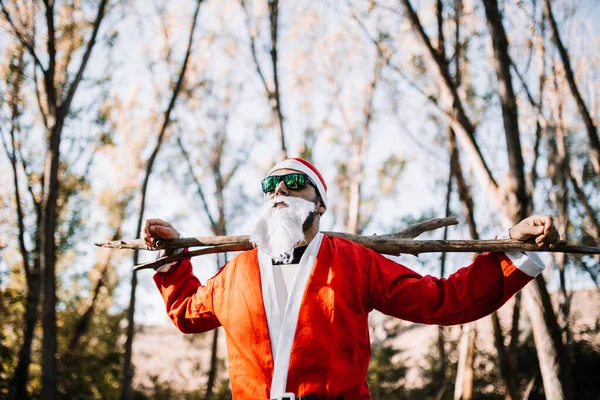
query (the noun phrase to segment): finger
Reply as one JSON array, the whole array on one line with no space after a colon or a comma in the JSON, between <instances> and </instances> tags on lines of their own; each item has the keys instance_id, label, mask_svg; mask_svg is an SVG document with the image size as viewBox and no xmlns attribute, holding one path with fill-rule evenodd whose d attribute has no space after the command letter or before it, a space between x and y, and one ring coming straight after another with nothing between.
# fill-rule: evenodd
<instances>
[{"instance_id":1,"label":"finger","mask_svg":"<svg viewBox=\"0 0 600 400\"><path fill-rule=\"evenodd\" d=\"M154 238L150 237L148 237L148 238L144 240L148 248L154 248L155 243L154 242Z\"/></svg>"},{"instance_id":2,"label":"finger","mask_svg":"<svg viewBox=\"0 0 600 400\"><path fill-rule=\"evenodd\" d=\"M143 236L144 241L148 241L146 240L150 238L151 235L148 229L148 227L146 223L145 225L141 233L142 233L142 238Z\"/></svg>"},{"instance_id":3,"label":"finger","mask_svg":"<svg viewBox=\"0 0 600 400\"><path fill-rule=\"evenodd\" d=\"M553 227L553 221L552 217L548 216L542 216L542 220L544 225L544 233L549 234L551 231Z\"/></svg>"},{"instance_id":4,"label":"finger","mask_svg":"<svg viewBox=\"0 0 600 400\"><path fill-rule=\"evenodd\" d=\"M174 238L173 228L160 226L151 226L151 231L154 235L152 236L164 239L170 239Z\"/></svg>"},{"instance_id":5,"label":"finger","mask_svg":"<svg viewBox=\"0 0 600 400\"><path fill-rule=\"evenodd\" d=\"M546 237L545 235L541 235L537 237L536 237L535 241L540 247L544 245L544 240L545 242Z\"/></svg>"},{"instance_id":6,"label":"finger","mask_svg":"<svg viewBox=\"0 0 600 400\"><path fill-rule=\"evenodd\" d=\"M554 230L550 233L548 241L552 245L556 245L560 243L560 235L558 231L556 230Z\"/></svg>"},{"instance_id":7,"label":"finger","mask_svg":"<svg viewBox=\"0 0 600 400\"><path fill-rule=\"evenodd\" d=\"M523 233L530 236L536 236L543 235L544 231L544 227L542 226L537 226L527 225L523 227Z\"/></svg>"},{"instance_id":8,"label":"finger","mask_svg":"<svg viewBox=\"0 0 600 400\"><path fill-rule=\"evenodd\" d=\"M164 226L169 227L172 225L167 222L161 219L150 219L146 221L150 223L149 224L154 226L158 225L159 226Z\"/></svg>"},{"instance_id":9,"label":"finger","mask_svg":"<svg viewBox=\"0 0 600 400\"><path fill-rule=\"evenodd\" d=\"M173 227L170 224L163 220L159 219L149 219L147 220L146 221L144 231L148 233L148 235L152 235L153 230L152 232L151 228L155 226Z\"/></svg>"}]
</instances>

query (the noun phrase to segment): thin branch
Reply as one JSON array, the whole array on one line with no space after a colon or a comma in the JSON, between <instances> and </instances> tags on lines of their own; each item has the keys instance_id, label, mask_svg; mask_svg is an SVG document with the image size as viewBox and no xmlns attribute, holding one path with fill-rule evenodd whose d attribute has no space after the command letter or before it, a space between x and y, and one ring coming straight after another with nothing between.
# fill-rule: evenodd
<instances>
[{"instance_id":1,"label":"thin branch","mask_svg":"<svg viewBox=\"0 0 600 400\"><path fill-rule=\"evenodd\" d=\"M15 147L14 126L11 129L10 133L12 144L12 152L10 152L5 140L1 127L0 128L0 134L7 156L10 161L13 173L13 180L17 215L19 247L23 261L23 266L27 280L31 279L31 271L29 259L29 253L25 245L25 228L23 223L24 215L21 204L21 198L20 194L16 155Z\"/></svg>"},{"instance_id":2,"label":"thin branch","mask_svg":"<svg viewBox=\"0 0 600 400\"><path fill-rule=\"evenodd\" d=\"M37 71L34 67L33 74L33 78L35 89L35 93L38 106L42 119L45 128L47 129L49 128L48 119L46 112L44 109L40 93L40 91L38 83Z\"/></svg>"},{"instance_id":3,"label":"thin branch","mask_svg":"<svg viewBox=\"0 0 600 400\"><path fill-rule=\"evenodd\" d=\"M247 9L245 0L240 0L240 3L245 15L245 20L250 40L250 47L251 53L255 66L257 72L269 99L271 96L271 91L268 85L265 77L259 62L256 50L255 35L252 31L250 24L251 20L249 13Z\"/></svg>"},{"instance_id":4,"label":"thin branch","mask_svg":"<svg viewBox=\"0 0 600 400\"><path fill-rule=\"evenodd\" d=\"M35 64L46 74L46 70L37 55L33 44L33 40L28 39L25 34L20 31L14 23L10 14L6 6L2 0L0 0L0 11L1 11L12 30L14 35L29 52L33 59Z\"/></svg>"},{"instance_id":5,"label":"thin branch","mask_svg":"<svg viewBox=\"0 0 600 400\"><path fill-rule=\"evenodd\" d=\"M81 46L81 40L74 37L75 33L74 25L75 17L74 18L75 10L75 0L71 0L68 6L68 11L69 15L66 19L71 22L63 25L61 37L61 42L66 42L67 44L66 49L60 53L62 53L58 64L63 67L62 71L59 71L60 76L59 81L62 82L66 87L70 79L69 69L72 59L75 53Z\"/></svg>"},{"instance_id":6,"label":"thin branch","mask_svg":"<svg viewBox=\"0 0 600 400\"><path fill-rule=\"evenodd\" d=\"M60 115L65 115L69 108L78 86L83 76L84 71L86 67L92 52L92 50L96 42L97 35L102 21L105 15L105 11L108 1L109 0L102 0L98 8L96 18L94 22L92 34L88 43L80 65L75 77L69 87L69 89L65 98L61 103L60 108Z\"/></svg>"},{"instance_id":7,"label":"thin branch","mask_svg":"<svg viewBox=\"0 0 600 400\"><path fill-rule=\"evenodd\" d=\"M578 199L583 206L585 211L592 226L594 231L587 231L595 239L596 243L600 245L600 223L594 210L591 206L585 193L583 190L583 184L581 181L581 176L576 170L571 162L566 172L569 180L575 192Z\"/></svg>"},{"instance_id":8,"label":"thin branch","mask_svg":"<svg viewBox=\"0 0 600 400\"><path fill-rule=\"evenodd\" d=\"M590 114L578 88L571 65L569 55L562 42L549 0L544 0L544 10L549 21L553 38L559 52L564 68L568 84L572 94L576 101L577 106L584 121L590 142L591 152L591 160L596 173L600 175L600 140L598 136L597 128Z\"/></svg>"},{"instance_id":9,"label":"thin branch","mask_svg":"<svg viewBox=\"0 0 600 400\"><path fill-rule=\"evenodd\" d=\"M211 227L214 233L217 226L215 222L209 209L208 204L204 195L204 192L201 185L194 172L191 160L188 153L183 144L180 137L177 137L177 142L187 164L189 173L192 179L196 186L197 191L199 195L206 215L209 220Z\"/></svg>"},{"instance_id":10,"label":"thin branch","mask_svg":"<svg viewBox=\"0 0 600 400\"><path fill-rule=\"evenodd\" d=\"M456 117L447 117L452 127L458 135L467 152L472 159L480 178L485 182L488 190L492 191L490 198L500 198L499 192L499 187L492 174L491 170L488 166L474 137L475 127L466 114L465 109L458 93L457 88L450 75L447 59L441 57L440 53L434 48L429 37L426 33L417 14L411 5L409 0L399 0L404 8L405 13L412 27L425 46L436 67L443 84L451 95L453 103L452 107Z\"/></svg>"},{"instance_id":11,"label":"thin branch","mask_svg":"<svg viewBox=\"0 0 600 400\"><path fill-rule=\"evenodd\" d=\"M57 98L57 91L55 85L56 50L54 16L54 0L44 0L46 10L45 14L46 18L47 32L47 52L49 61L48 63L48 67L44 74L44 80L46 92L48 111L53 118L52 125L56 125Z\"/></svg>"},{"instance_id":12,"label":"thin branch","mask_svg":"<svg viewBox=\"0 0 600 400\"><path fill-rule=\"evenodd\" d=\"M251 18L246 4L246 0L240 0L240 4L244 12L246 25L250 41L250 49L252 58L257 72L265 90L274 118L277 119L277 126L280 136L282 159L287 157L283 123L283 118L280 101L279 82L277 67L278 59L277 47L278 33L278 24L279 0L268 0L271 44L270 56L273 69L273 75L274 87L272 90L268 84L263 71L260 65L256 49L256 36L251 26Z\"/></svg>"},{"instance_id":13,"label":"thin branch","mask_svg":"<svg viewBox=\"0 0 600 400\"><path fill-rule=\"evenodd\" d=\"M9 96L9 106L11 110L11 115L10 119L11 123L9 134L12 147L10 152L0 126L0 134L7 156L10 161L13 174L13 180L17 217L19 247L23 262L23 266L27 280L31 279L31 269L29 257L29 252L26 247L25 240L24 214L21 202L21 196L19 186L19 175L17 165L17 143L14 131L18 130L18 120L21 110L19 110L19 97L21 90L21 85L24 79L24 71L23 50L21 47L17 56L18 64L15 70L12 85L12 90Z\"/></svg>"},{"instance_id":14,"label":"thin branch","mask_svg":"<svg viewBox=\"0 0 600 400\"><path fill-rule=\"evenodd\" d=\"M271 49L270 53L273 71L274 90L272 91L271 106L277 119L279 129L281 149L281 158L283 159L287 158L287 154L283 122L283 117L281 105L280 90L278 71L278 54L277 50L278 32L279 0L268 0L270 20L271 42Z\"/></svg>"}]
</instances>

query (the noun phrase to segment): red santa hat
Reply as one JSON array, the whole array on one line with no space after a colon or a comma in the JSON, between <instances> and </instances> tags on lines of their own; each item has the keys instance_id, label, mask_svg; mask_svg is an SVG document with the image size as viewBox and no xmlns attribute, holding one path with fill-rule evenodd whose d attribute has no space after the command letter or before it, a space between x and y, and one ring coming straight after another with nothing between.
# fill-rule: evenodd
<instances>
[{"instance_id":1,"label":"red santa hat","mask_svg":"<svg viewBox=\"0 0 600 400\"><path fill-rule=\"evenodd\" d=\"M323 205L327 207L327 186L320 172L316 168L316 167L309 162L301 158L288 158L275 165L270 171L268 175L271 175L274 171L282 169L292 169L303 173L307 175L315 186L322 199Z\"/></svg>"}]
</instances>

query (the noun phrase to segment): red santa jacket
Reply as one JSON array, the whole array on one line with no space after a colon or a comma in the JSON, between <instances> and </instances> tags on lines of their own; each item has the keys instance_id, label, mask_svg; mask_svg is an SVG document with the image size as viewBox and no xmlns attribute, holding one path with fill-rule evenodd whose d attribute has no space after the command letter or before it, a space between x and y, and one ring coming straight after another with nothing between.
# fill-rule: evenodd
<instances>
[{"instance_id":1,"label":"red santa jacket","mask_svg":"<svg viewBox=\"0 0 600 400\"><path fill-rule=\"evenodd\" d=\"M446 279L420 275L412 270L354 242L336 237L328 237L319 233L306 250L297 275L285 310L278 310L269 272L272 268L270 259L256 249L238 254L204 285L193 275L190 260L186 259L164 273L156 273L154 279L164 299L168 314L176 326L184 333L201 333L223 325L226 334L230 382L234 400L267 399L289 391L297 396L312 395L321 399L334 399L341 395L346 400L370 398L366 378L371 351L367 316L374 309L391 316L418 323L449 325L471 322L494 312L533 278L535 267L523 267L526 256L516 262L503 253L488 253L477 256L472 264L459 270Z\"/></svg>"}]
</instances>

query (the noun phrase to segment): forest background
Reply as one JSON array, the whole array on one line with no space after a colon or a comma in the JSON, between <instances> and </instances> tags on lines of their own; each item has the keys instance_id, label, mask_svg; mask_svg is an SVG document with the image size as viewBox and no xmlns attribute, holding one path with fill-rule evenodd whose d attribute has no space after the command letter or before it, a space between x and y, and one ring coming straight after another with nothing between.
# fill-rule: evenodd
<instances>
[{"instance_id":1,"label":"forest background","mask_svg":"<svg viewBox=\"0 0 600 400\"><path fill-rule=\"evenodd\" d=\"M186 236L247 234L263 200L258 182L275 162L285 157L303 157L317 164L329 186L330 205L321 228L361 234L390 233L422 219L456 215L461 225L428 234L425 238L491 238L525 216L537 213L552 214L564 240L600 246L600 141L598 134L600 99L600 2L596 0L337 0L280 2L276 0L150 0L0 0L0 398L101 398L230 398L221 330L180 340L183 334L148 335L168 329L164 307L148 270L132 275L132 265L154 258L155 254L94 249L93 241L139 237L144 218L165 218ZM414 367L404 355L408 334L423 328L374 314L371 323L373 356L368 378L374 399L424 398L447 399L600 399L599 258L563 254L543 255L549 268L497 314L461 327L437 328L428 342L408 342L426 349ZM472 255L454 253L399 257L399 261L422 273L446 276L470 261ZM175 352L176 345L204 349L193 369L194 379L164 379L160 372L182 368L162 361L161 354ZM223 255L194 258L195 271L204 282L228 259ZM155 349L153 369L135 350L146 343Z\"/></svg>"}]
</instances>

